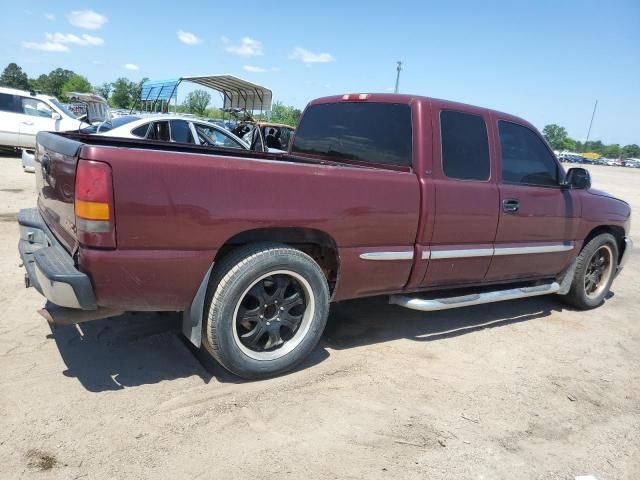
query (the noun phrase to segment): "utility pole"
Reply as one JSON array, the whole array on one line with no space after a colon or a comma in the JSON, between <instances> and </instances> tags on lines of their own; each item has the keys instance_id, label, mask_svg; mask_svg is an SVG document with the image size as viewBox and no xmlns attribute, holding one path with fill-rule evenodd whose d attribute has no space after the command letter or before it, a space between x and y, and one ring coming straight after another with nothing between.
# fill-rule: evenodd
<instances>
[{"instance_id":1,"label":"utility pole","mask_svg":"<svg viewBox=\"0 0 640 480\"><path fill-rule=\"evenodd\" d=\"M402 69L402 61L397 61L397 74L395 86L394 93L398 93L400 73Z\"/></svg>"},{"instance_id":2,"label":"utility pole","mask_svg":"<svg viewBox=\"0 0 640 480\"><path fill-rule=\"evenodd\" d=\"M596 99L590 122L587 135L583 149L583 151L586 151L587 144L589 140L591 130L596 110L598 102Z\"/></svg>"}]
</instances>

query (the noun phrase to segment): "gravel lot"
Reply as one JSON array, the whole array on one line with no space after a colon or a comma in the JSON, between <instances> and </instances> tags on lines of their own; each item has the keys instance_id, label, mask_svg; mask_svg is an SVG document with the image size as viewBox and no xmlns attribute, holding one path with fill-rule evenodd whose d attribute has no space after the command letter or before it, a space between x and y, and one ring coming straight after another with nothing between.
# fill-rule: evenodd
<instances>
[{"instance_id":1,"label":"gravel lot","mask_svg":"<svg viewBox=\"0 0 640 480\"><path fill-rule=\"evenodd\" d=\"M18 231L15 215L20 208L35 206L34 175L22 173L19 159L1 157L0 162L0 296L4 314L0 319L0 478L77 479L238 479L242 478L341 479L573 479L577 475L593 474L602 479L640 479L640 308L638 304L640 261L637 246L629 265L613 285L613 295L601 308L588 312L572 311L551 296L428 314L387 305L383 297L334 305L325 337L310 360L298 371L276 379L250 383L240 382L210 363L204 365L176 333L180 325L174 315L131 315L52 330L36 312L45 302L34 289L25 289L17 251ZM640 170L595 166L591 168L595 186L629 200L636 212L640 211ZM633 235L636 245L640 245L637 227Z\"/></svg>"}]
</instances>

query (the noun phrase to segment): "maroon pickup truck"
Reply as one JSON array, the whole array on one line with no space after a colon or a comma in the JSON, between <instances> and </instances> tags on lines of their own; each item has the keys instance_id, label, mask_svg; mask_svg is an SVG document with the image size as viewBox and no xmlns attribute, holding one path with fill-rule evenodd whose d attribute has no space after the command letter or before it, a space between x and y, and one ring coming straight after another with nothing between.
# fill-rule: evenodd
<instances>
[{"instance_id":1,"label":"maroon pickup truck","mask_svg":"<svg viewBox=\"0 0 640 480\"><path fill-rule=\"evenodd\" d=\"M612 282L632 250L629 237L630 205L590 186L589 172L579 167L565 172L536 128L520 118L487 109L412 95L356 94L315 99L307 106L287 153L275 154L77 134L39 133L36 152L37 208L21 211L18 218L21 228L20 251L27 273L25 279L50 301L46 308L49 321L60 324L90 320L128 311L183 311L183 332L196 345L203 345L225 368L242 377L253 378L277 374L292 368L309 354L322 334L331 301L386 294L391 303L418 310L430 311L553 293L559 294L579 310L595 307L604 301Z\"/></svg>"}]
</instances>

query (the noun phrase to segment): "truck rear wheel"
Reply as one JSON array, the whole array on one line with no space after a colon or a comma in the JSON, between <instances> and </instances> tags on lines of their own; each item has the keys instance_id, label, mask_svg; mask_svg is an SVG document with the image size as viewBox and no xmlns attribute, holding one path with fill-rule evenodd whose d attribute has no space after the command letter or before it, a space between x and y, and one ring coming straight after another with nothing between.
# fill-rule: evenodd
<instances>
[{"instance_id":1,"label":"truck rear wheel","mask_svg":"<svg viewBox=\"0 0 640 480\"><path fill-rule=\"evenodd\" d=\"M258 378L277 375L293 368L313 350L321 336L325 326L329 307L329 291L326 279L321 269L313 259L301 251L279 244L257 244L243 247L224 258L214 269L213 287L205 330L205 346L215 359L229 371L243 378Z\"/></svg>"},{"instance_id":2,"label":"truck rear wheel","mask_svg":"<svg viewBox=\"0 0 640 480\"><path fill-rule=\"evenodd\" d=\"M617 269L618 249L616 240L611 234L605 233L591 239L578 256L574 278L569 292L565 298L569 303L579 309L584 310L594 308L600 305L608 293Z\"/></svg>"}]
</instances>

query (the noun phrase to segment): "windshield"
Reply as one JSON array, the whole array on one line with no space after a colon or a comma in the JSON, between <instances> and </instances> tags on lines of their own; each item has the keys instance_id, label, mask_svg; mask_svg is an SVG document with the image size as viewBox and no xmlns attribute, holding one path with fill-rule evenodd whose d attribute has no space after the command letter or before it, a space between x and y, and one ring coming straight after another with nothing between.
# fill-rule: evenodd
<instances>
[{"instance_id":1,"label":"windshield","mask_svg":"<svg viewBox=\"0 0 640 480\"><path fill-rule=\"evenodd\" d=\"M134 121L140 119L141 117L133 115L128 115L114 118L110 121L95 125L92 125L82 129L81 132L91 134L98 133L98 127L100 133L109 131L113 129Z\"/></svg>"},{"instance_id":2,"label":"windshield","mask_svg":"<svg viewBox=\"0 0 640 480\"><path fill-rule=\"evenodd\" d=\"M60 110L66 115L74 119L78 117L68 109L68 107L63 104L56 99L54 98L53 98L49 100L56 108Z\"/></svg>"}]
</instances>

